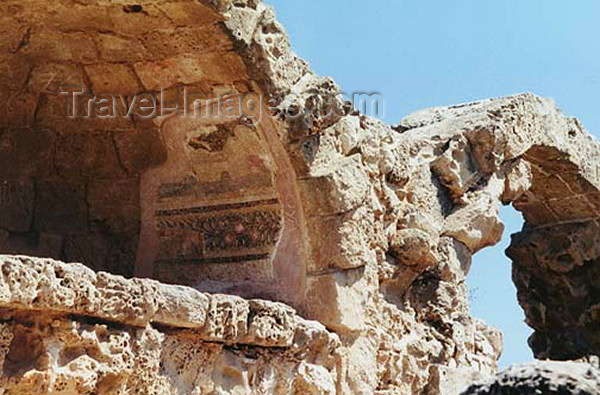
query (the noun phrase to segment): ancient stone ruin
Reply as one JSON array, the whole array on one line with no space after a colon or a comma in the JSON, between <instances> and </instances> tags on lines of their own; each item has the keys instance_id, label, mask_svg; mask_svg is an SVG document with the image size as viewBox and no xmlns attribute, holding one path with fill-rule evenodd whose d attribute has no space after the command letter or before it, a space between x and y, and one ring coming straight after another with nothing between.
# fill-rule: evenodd
<instances>
[{"instance_id":1,"label":"ancient stone ruin","mask_svg":"<svg viewBox=\"0 0 600 395\"><path fill-rule=\"evenodd\" d=\"M417 112L393 127L352 110L339 96L339 87L330 79L317 76L291 50L285 33L271 9L257 0L146 0L133 4L116 0L6 0L0 3L0 234L0 386L4 393L187 394L414 394L507 393L513 388L582 389L583 393L600 392L599 375L595 367L600 350L600 145L575 118L565 117L551 101L527 94ZM560 361L516 369L494 379L503 342L501 332L470 316L465 282L474 252L498 242L504 229L497 212L499 206L511 204L527 219L523 230L514 236L507 254L513 260L513 277L528 323L535 331L529 342L536 358ZM276 105L261 117L218 113L214 116L146 115L136 98L153 96L161 106L182 111L189 103L183 91L210 99L227 96L273 98ZM216 99L188 107L201 113L221 106ZM117 94L125 116L106 113Z\"/></svg>"}]
</instances>

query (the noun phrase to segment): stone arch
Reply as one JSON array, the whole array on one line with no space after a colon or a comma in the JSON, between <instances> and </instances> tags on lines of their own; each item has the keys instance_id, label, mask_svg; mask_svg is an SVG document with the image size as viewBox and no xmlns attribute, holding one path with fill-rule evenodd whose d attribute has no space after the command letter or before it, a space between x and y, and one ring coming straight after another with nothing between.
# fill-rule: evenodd
<instances>
[{"instance_id":1,"label":"stone arch","mask_svg":"<svg viewBox=\"0 0 600 395\"><path fill-rule=\"evenodd\" d=\"M539 356L573 357L597 346L591 329L597 320L597 293L590 284L580 284L582 276L595 275L597 241L586 244L577 234L596 235L599 146L575 120L564 117L551 102L528 94L419 112L392 127L351 110L337 98L338 88L331 79L318 77L294 54L272 10L255 0L145 1L133 5L110 1L4 2L0 6L7 39L1 42L0 173L0 251L81 261L94 268L127 275L148 275L202 289L284 301L336 332L337 384L343 393L442 391L493 371L501 348L500 333L469 316L464 285L472 254L497 241L503 228L497 216L497 204L513 202L529 221L510 249L521 300L536 335L532 343ZM64 99L57 89L65 82L98 92L143 93L157 85L168 89L162 100L178 102L177 88L187 87L211 96L226 92L276 95L281 99L275 115L253 126L243 118L204 121L170 118L65 119ZM561 308L575 301L581 306L569 327L560 326ZM230 318L232 305L219 295L210 305L224 314L209 319ZM182 302L190 299L177 288L159 303ZM549 253L543 243L547 231L557 238ZM558 341L575 343L575 354L565 354ZM264 234L251 232L257 220L270 225ZM546 187L556 181L564 195L554 196ZM321 342L322 331L309 330L310 341ZM158 286L152 282L132 280L135 287ZM267 310L257 322L277 321ZM570 292L565 298L548 284ZM565 240L564 229L575 232Z\"/></svg>"},{"instance_id":2,"label":"stone arch","mask_svg":"<svg viewBox=\"0 0 600 395\"><path fill-rule=\"evenodd\" d=\"M513 203L515 208L523 212L526 222L522 231L512 236L512 241L507 253L513 262L513 278L518 290L518 299L525 312L527 324L535 330L528 342L536 358L562 360L586 358L599 353L597 329L600 323L598 314L599 290L600 227L598 221L600 210L598 183L567 150L556 147L537 146L531 148L523 157L531 164L532 186L526 194ZM567 133L575 139L580 130L575 128ZM579 144L587 143L584 138Z\"/></svg>"},{"instance_id":3,"label":"stone arch","mask_svg":"<svg viewBox=\"0 0 600 395\"><path fill-rule=\"evenodd\" d=\"M527 324L535 331L528 341L537 359L578 359L597 354L598 292L595 279L598 275L598 233L600 170L597 162L600 146L585 130L576 119L563 116L551 101L526 94L520 96L423 111L405 119L402 125L407 129L433 127L457 132L440 157L433 162L432 170L436 173L458 207L447 217L444 233L462 242L473 252L500 239L501 229L493 207L500 202L513 205L525 218L524 228L513 236L507 254L513 263L512 276L518 291L518 300L525 313ZM492 199L478 208L475 204L483 194Z\"/></svg>"}]
</instances>

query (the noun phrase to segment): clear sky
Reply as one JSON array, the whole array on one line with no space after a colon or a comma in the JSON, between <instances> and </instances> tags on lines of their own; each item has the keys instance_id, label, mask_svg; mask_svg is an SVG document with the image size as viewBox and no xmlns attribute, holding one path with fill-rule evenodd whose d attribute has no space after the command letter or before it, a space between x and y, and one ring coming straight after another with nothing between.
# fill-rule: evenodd
<instances>
[{"instance_id":1,"label":"clear sky","mask_svg":"<svg viewBox=\"0 0 600 395\"><path fill-rule=\"evenodd\" d=\"M280 21L284 23L296 52L309 62L316 73L333 77L347 93L364 91L381 93L386 103L385 122L394 123L413 111L428 107L453 104L529 91L540 95L554 98L567 115L578 116L590 132L600 136L600 102L596 98L600 83L600 0L498 0L494 1L470 0L370 0L267 0L276 10ZM523 314L516 300L516 292L510 278L510 261L503 255L509 241L509 234L518 231L522 224L521 216L511 208L504 208L501 213L507 229L500 245L483 250L476 255L468 278L473 314L503 329L506 347L500 362L501 366L533 359L525 341L530 331L523 322Z\"/></svg>"}]
</instances>

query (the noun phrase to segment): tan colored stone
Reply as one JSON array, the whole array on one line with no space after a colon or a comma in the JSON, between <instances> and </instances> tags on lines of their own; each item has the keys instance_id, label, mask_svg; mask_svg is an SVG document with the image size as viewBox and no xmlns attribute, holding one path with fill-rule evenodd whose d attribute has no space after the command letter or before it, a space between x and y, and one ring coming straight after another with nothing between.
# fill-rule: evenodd
<instances>
[{"instance_id":1,"label":"tan colored stone","mask_svg":"<svg viewBox=\"0 0 600 395\"><path fill-rule=\"evenodd\" d=\"M308 215L328 215L345 213L358 207L365 201L369 192L369 185L366 181L365 173L359 158L355 156L347 159L335 165L335 168L329 169L323 174L316 174L309 178L299 180L299 184L302 195L306 202L305 205Z\"/></svg>"},{"instance_id":2,"label":"tan colored stone","mask_svg":"<svg viewBox=\"0 0 600 395\"><path fill-rule=\"evenodd\" d=\"M239 339L247 335L250 309L248 302L238 297L227 295L213 295L210 299L210 304L207 316L207 320L203 330L203 337L209 340L230 343L234 343Z\"/></svg>"},{"instance_id":3,"label":"tan colored stone","mask_svg":"<svg viewBox=\"0 0 600 395\"><path fill-rule=\"evenodd\" d=\"M25 85L31 68L30 63L24 58L18 55L10 53L0 53L0 89L2 101L6 100L12 96L18 95Z\"/></svg>"},{"instance_id":4,"label":"tan colored stone","mask_svg":"<svg viewBox=\"0 0 600 395\"><path fill-rule=\"evenodd\" d=\"M531 167L529 163L521 159L519 159L511 164L507 172L505 183L505 188L502 197L502 203L507 204L516 200L532 186L532 180Z\"/></svg>"},{"instance_id":5,"label":"tan colored stone","mask_svg":"<svg viewBox=\"0 0 600 395\"><path fill-rule=\"evenodd\" d=\"M368 249L368 238L364 232L369 224L368 212L363 207L345 214L326 217L316 217L308 219L307 228L311 246L311 258L308 269L308 273L313 275L337 269L349 269L363 266L376 259L373 253Z\"/></svg>"},{"instance_id":6,"label":"tan colored stone","mask_svg":"<svg viewBox=\"0 0 600 395\"><path fill-rule=\"evenodd\" d=\"M449 193L454 201L460 201L461 197L476 183L481 175L477 170L471 158L471 152L469 144L467 140L463 135L458 138L450 141L448 149L434 161L430 164L432 169L438 176L442 184L449 189Z\"/></svg>"},{"instance_id":7,"label":"tan colored stone","mask_svg":"<svg viewBox=\"0 0 600 395\"><path fill-rule=\"evenodd\" d=\"M165 2L162 4L157 5L168 17L171 21L178 26L205 25L217 22L223 19L223 17L206 6L198 3L172 2Z\"/></svg>"},{"instance_id":8,"label":"tan colored stone","mask_svg":"<svg viewBox=\"0 0 600 395\"><path fill-rule=\"evenodd\" d=\"M150 31L141 37L141 42L156 59L163 59L186 54L200 54L207 55L211 57L218 53L222 55L233 47L231 42L221 35L219 25L209 25L207 26L199 25L197 26L189 26L165 29L158 29Z\"/></svg>"},{"instance_id":9,"label":"tan colored stone","mask_svg":"<svg viewBox=\"0 0 600 395\"><path fill-rule=\"evenodd\" d=\"M501 238L504 227L499 218L497 204L491 195L485 192L476 193L466 198L468 203L464 206L460 207L446 218L443 234L447 236L451 236L462 242L473 252L475 252L485 247L496 244Z\"/></svg>"},{"instance_id":10,"label":"tan colored stone","mask_svg":"<svg viewBox=\"0 0 600 395\"><path fill-rule=\"evenodd\" d=\"M398 259L399 262L405 265L426 267L434 265L437 261L434 247L431 243L430 236L426 233L417 229L404 229L398 231L392 238L390 242L390 252L394 258Z\"/></svg>"},{"instance_id":11,"label":"tan colored stone","mask_svg":"<svg viewBox=\"0 0 600 395\"><path fill-rule=\"evenodd\" d=\"M210 303L210 297L193 289L181 286L160 284L156 282L157 292L157 301L158 307L154 320L161 324L175 327L192 328L200 328L205 325Z\"/></svg>"},{"instance_id":12,"label":"tan colored stone","mask_svg":"<svg viewBox=\"0 0 600 395\"><path fill-rule=\"evenodd\" d=\"M295 311L286 305L260 300L249 300L249 306L250 310L249 317L249 323L247 337L240 341L243 343L254 344L273 347L284 347L291 346L296 328L296 324L294 316Z\"/></svg>"},{"instance_id":13,"label":"tan colored stone","mask_svg":"<svg viewBox=\"0 0 600 395\"><path fill-rule=\"evenodd\" d=\"M294 386L295 390L305 394L317 395L318 394L335 394L336 390L335 383L332 379L330 373L323 367L316 365L311 365L301 362L294 380Z\"/></svg>"},{"instance_id":14,"label":"tan colored stone","mask_svg":"<svg viewBox=\"0 0 600 395\"><path fill-rule=\"evenodd\" d=\"M530 343L539 358L578 358L598 353L596 276L600 168L597 161L600 146L575 119L564 117L551 101L528 94L420 111L392 127L358 113L328 113L332 106L348 110L333 79L315 76L293 50L272 9L256 0L156 1L139 3L59 0L52 2L7 0L0 5L0 20L6 25L0 66L6 69L0 85L3 112L0 117L0 251L81 261L89 267L23 256L0 257L0 359L3 363L0 385L7 393L457 393L469 380L494 375L501 346L499 332L470 316L465 281L474 251L497 242L502 231L496 207L510 202L525 215L526 225L509 250L521 305L535 332ZM65 83L126 94L157 87L170 87L164 100L178 100L176 87L186 86L209 96L245 92L280 94L276 119L264 117L257 126L242 117L195 120L178 117L145 120L137 115L104 120L95 116L68 118L59 88ZM133 276L135 261L138 274L194 285L197 289L117 276ZM321 323L300 319L294 309ZM162 226L158 249L153 234ZM285 300L293 307L262 299Z\"/></svg>"},{"instance_id":15,"label":"tan colored stone","mask_svg":"<svg viewBox=\"0 0 600 395\"><path fill-rule=\"evenodd\" d=\"M362 275L364 269L360 268L309 277L307 286L308 310L311 317L340 332L355 331L360 331L365 329L366 310L369 290L366 285L366 281Z\"/></svg>"},{"instance_id":16,"label":"tan colored stone","mask_svg":"<svg viewBox=\"0 0 600 395\"><path fill-rule=\"evenodd\" d=\"M131 4L120 3L104 5L110 21L115 31L126 36L139 37L159 29L165 29L172 26L171 22L155 4L141 4L141 9L137 12L130 12L136 10L126 7Z\"/></svg>"},{"instance_id":17,"label":"tan colored stone","mask_svg":"<svg viewBox=\"0 0 600 395\"><path fill-rule=\"evenodd\" d=\"M135 69L144 85L149 90L157 88L167 89L176 85L190 85L204 81L208 81L218 84L233 83L235 80L243 78L243 66L233 57L226 55L203 54L202 56L179 56L155 62L144 62L135 64Z\"/></svg>"}]
</instances>

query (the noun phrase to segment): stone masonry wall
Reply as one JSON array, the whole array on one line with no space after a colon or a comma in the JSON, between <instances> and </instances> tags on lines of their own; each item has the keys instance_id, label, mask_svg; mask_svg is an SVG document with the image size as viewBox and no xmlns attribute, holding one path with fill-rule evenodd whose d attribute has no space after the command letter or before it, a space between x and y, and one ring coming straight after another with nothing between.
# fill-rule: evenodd
<instances>
[{"instance_id":1,"label":"stone masonry wall","mask_svg":"<svg viewBox=\"0 0 600 395\"><path fill-rule=\"evenodd\" d=\"M470 316L465 280L474 253L498 242L504 228L498 217L499 204L511 204L525 216L526 224L509 249L519 300L535 333L530 342L537 357L561 359L592 359L598 352L597 231L600 206L600 146L575 119L565 117L551 101L527 94L417 112L391 127L349 108L332 79L316 76L293 51L272 9L257 0L144 1L134 5L117 1L5 2L1 5L9 39L2 42L2 98L1 131L0 252L79 261L96 270L148 277L193 288L97 273L82 266L21 257L2 257L2 331L5 335L3 384L14 391L57 390L68 392L248 393L458 393L473 381L494 375L501 350L501 332ZM247 119L198 121L166 116L145 123L133 117L113 122L65 119L54 78L63 81L80 81L94 92L146 92L154 87L199 89L209 95L249 92L279 98L277 111L257 125L249 125Z\"/></svg>"}]
</instances>

